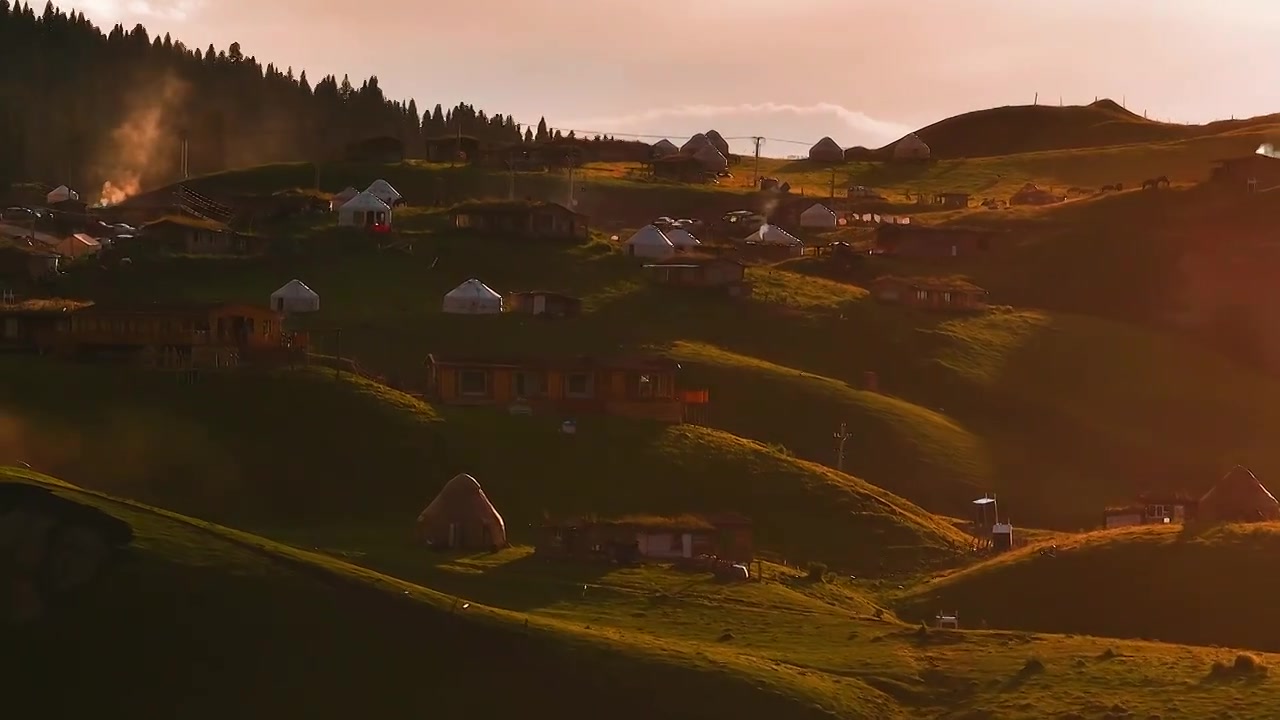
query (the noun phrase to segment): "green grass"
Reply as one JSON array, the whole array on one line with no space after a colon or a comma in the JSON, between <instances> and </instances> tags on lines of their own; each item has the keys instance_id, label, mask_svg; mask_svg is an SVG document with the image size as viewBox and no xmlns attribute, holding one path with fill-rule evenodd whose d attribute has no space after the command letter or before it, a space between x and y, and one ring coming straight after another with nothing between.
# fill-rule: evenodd
<instances>
[{"instance_id":1,"label":"green grass","mask_svg":"<svg viewBox=\"0 0 1280 720\"><path fill-rule=\"evenodd\" d=\"M991 627L1138 638L1197 644L1248 647L1275 652L1280 646L1269 598L1279 591L1271 568L1280 549L1280 525L1258 523L1193 531L1176 526L1121 529L1053 540L1057 547L1055 556L1044 556L1034 546L964 570L938 576L894 600L902 616L917 619L943 608L956 608L973 622L986 621Z\"/></svg>"}]
</instances>

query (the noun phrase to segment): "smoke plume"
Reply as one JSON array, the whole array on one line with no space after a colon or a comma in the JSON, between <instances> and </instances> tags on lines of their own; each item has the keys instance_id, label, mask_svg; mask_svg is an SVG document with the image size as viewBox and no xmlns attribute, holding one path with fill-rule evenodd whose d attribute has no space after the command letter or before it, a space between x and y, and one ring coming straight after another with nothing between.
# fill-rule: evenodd
<instances>
[{"instance_id":1,"label":"smoke plume","mask_svg":"<svg viewBox=\"0 0 1280 720\"><path fill-rule=\"evenodd\" d=\"M188 90L187 83L172 75L166 75L153 82L145 85L143 91L134 98L125 120L111 132L105 146L101 150L102 160L100 165L107 180L103 183L99 204L104 206L116 204L140 192L143 183L150 177L168 168L173 162L174 152L169 152L175 144L171 128L172 120Z\"/></svg>"}]
</instances>

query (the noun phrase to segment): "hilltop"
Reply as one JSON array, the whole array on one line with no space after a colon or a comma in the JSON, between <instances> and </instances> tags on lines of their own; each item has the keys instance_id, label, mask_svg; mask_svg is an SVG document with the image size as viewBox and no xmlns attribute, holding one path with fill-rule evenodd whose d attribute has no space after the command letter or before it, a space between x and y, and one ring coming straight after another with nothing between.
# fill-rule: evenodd
<instances>
[{"instance_id":1,"label":"hilltop","mask_svg":"<svg viewBox=\"0 0 1280 720\"><path fill-rule=\"evenodd\" d=\"M1055 539L1052 555L1042 553L1046 545L1033 546L966 569L932 578L895 601L895 606L905 618L925 618L939 607L956 608L973 622L986 621L991 627L1121 637L1134 637L1195 644L1247 647L1270 651L1280 649L1280 634L1275 633L1269 599L1278 591L1270 569L1280 548L1280 525L1251 524L1197 531L1180 527L1140 527Z\"/></svg>"}]
</instances>

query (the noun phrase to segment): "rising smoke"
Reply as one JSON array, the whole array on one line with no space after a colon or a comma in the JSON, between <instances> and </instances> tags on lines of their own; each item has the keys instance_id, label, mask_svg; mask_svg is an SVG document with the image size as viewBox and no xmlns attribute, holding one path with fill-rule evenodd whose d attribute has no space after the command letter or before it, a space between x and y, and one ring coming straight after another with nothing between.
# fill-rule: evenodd
<instances>
[{"instance_id":1,"label":"rising smoke","mask_svg":"<svg viewBox=\"0 0 1280 720\"><path fill-rule=\"evenodd\" d=\"M104 146L100 150L102 176L107 178L102 187L99 204L104 206L116 204L138 193L147 178L167 168L173 162L173 153L168 151L176 144L172 132L172 124L188 91L188 83L172 75L167 75L149 84L135 97L124 121L112 131Z\"/></svg>"}]
</instances>

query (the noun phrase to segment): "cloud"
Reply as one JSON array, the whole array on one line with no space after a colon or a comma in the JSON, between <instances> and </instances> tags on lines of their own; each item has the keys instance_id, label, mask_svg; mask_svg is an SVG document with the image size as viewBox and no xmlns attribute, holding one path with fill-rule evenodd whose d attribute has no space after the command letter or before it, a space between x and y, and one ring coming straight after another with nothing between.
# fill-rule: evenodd
<instances>
[{"instance_id":1,"label":"cloud","mask_svg":"<svg viewBox=\"0 0 1280 720\"><path fill-rule=\"evenodd\" d=\"M648 135L655 137L679 137L708 129L702 126L713 120L725 136L763 135L804 143L816 142L821 136L828 135L845 145L879 146L897 139L914 129L903 124L879 119L834 103L796 104L765 102L730 105L695 104L655 108L629 114L575 118L556 123L561 128L621 135L625 134Z\"/></svg>"},{"instance_id":2,"label":"cloud","mask_svg":"<svg viewBox=\"0 0 1280 720\"><path fill-rule=\"evenodd\" d=\"M205 6L205 0L82 0L74 5L89 17L99 22L111 23L124 22L149 18L182 21L187 19Z\"/></svg>"}]
</instances>

